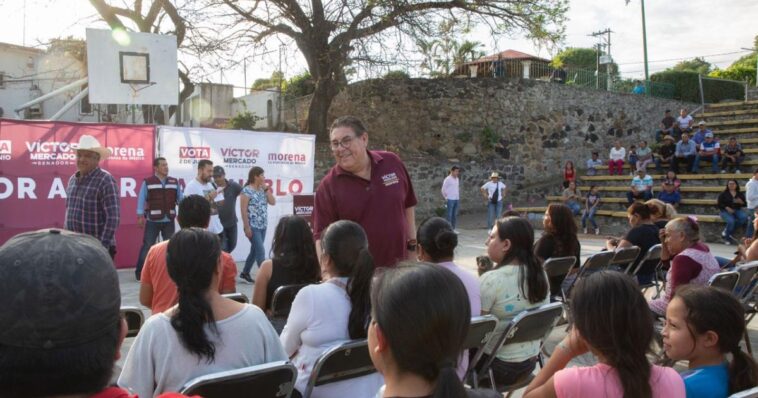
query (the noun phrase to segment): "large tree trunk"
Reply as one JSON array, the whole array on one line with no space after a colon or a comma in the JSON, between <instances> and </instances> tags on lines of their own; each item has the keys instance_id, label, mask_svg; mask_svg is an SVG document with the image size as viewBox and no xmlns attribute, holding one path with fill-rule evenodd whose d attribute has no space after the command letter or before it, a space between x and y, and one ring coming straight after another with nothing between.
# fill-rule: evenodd
<instances>
[{"instance_id":1,"label":"large tree trunk","mask_svg":"<svg viewBox=\"0 0 758 398\"><path fill-rule=\"evenodd\" d=\"M307 120L307 133L315 134L319 142L326 142L329 140L328 124L328 112L331 104L338 91L334 85L338 84L330 79L321 78L316 81L316 85L311 102L310 102Z\"/></svg>"},{"instance_id":2,"label":"large tree trunk","mask_svg":"<svg viewBox=\"0 0 758 398\"><path fill-rule=\"evenodd\" d=\"M343 81L338 81L334 76L343 76L340 69L337 73L325 73L315 79L316 88L313 92L313 97L308 108L308 119L306 124L307 132L316 135L316 141L325 142L329 141L328 119L329 115L329 108L332 104L332 102L339 92L341 86L346 83ZM336 65L322 65L321 70L333 70L341 66ZM316 76L311 71L311 76Z\"/></svg>"}]
</instances>

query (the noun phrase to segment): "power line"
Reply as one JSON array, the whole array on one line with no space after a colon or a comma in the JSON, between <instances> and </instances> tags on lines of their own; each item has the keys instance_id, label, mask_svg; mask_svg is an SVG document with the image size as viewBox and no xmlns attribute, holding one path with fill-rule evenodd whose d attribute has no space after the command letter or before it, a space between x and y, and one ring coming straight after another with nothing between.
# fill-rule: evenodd
<instances>
[{"instance_id":1,"label":"power line","mask_svg":"<svg viewBox=\"0 0 758 398\"><path fill-rule=\"evenodd\" d=\"M697 58L701 58L730 55L741 54L751 51L741 50L743 51L738 51L726 53L713 54L692 56L679 58L675 58L659 60L648 61L648 63L654 63L675 61L686 60ZM616 65L627 65L642 64L645 62L628 62L624 63L619 63Z\"/></svg>"}]
</instances>

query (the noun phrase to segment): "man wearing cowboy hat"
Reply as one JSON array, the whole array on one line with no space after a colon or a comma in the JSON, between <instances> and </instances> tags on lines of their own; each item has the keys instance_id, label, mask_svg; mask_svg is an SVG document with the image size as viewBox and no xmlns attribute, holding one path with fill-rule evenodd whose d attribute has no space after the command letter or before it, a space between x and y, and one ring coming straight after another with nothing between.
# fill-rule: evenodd
<instances>
[{"instance_id":1,"label":"man wearing cowboy hat","mask_svg":"<svg viewBox=\"0 0 758 398\"><path fill-rule=\"evenodd\" d=\"M112 258L116 252L115 231L119 225L120 215L120 200L116 182L112 175L99 167L99 162L108 158L111 153L110 149L103 147L95 137L88 135L83 135L80 139L76 151L77 171L69 180L67 188L65 228L72 231L90 235L98 239L109 252Z\"/></svg>"},{"instance_id":2,"label":"man wearing cowboy hat","mask_svg":"<svg viewBox=\"0 0 758 398\"><path fill-rule=\"evenodd\" d=\"M495 220L499 217L502 212L503 202L503 198L505 195L506 189L506 185L499 181L499 174L496 172L492 172L489 181L480 188L480 191L483 196L488 208L487 229L491 230L494 224Z\"/></svg>"},{"instance_id":3,"label":"man wearing cowboy hat","mask_svg":"<svg viewBox=\"0 0 758 398\"><path fill-rule=\"evenodd\" d=\"M670 135L665 135L663 138L663 144L659 147L657 156L653 159L656 165L656 168L659 173L663 173L664 171L662 164L666 164L670 170L673 168L673 164L675 161L676 143L675 145L674 138Z\"/></svg>"}]
</instances>

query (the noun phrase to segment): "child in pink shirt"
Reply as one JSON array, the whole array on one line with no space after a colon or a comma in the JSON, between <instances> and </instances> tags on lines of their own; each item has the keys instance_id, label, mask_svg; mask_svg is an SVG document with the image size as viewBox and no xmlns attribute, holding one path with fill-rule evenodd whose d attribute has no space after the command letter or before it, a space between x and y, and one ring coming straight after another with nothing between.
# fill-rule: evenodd
<instances>
[{"instance_id":1,"label":"child in pink shirt","mask_svg":"<svg viewBox=\"0 0 758 398\"><path fill-rule=\"evenodd\" d=\"M685 398L684 381L674 369L650 365L645 354L653 337L653 319L646 302L637 285L628 275L613 271L600 271L579 280L572 293L571 308L574 324L570 333L556 348L546 365L525 390L524 398L544 397L575 398L584 397L622 397ZM599 363L595 366L565 368L570 360L591 351L598 359Z\"/></svg>"}]
</instances>

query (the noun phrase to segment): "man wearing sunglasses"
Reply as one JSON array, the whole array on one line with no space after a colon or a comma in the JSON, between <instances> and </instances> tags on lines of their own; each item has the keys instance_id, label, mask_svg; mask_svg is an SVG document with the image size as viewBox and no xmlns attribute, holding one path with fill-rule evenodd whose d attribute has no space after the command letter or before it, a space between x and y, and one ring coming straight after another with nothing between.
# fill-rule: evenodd
<instances>
[{"instance_id":1,"label":"man wearing sunglasses","mask_svg":"<svg viewBox=\"0 0 758 398\"><path fill-rule=\"evenodd\" d=\"M417 201L410 177L403 163L395 153L368 150L368 131L360 120L352 116L344 116L335 120L330 127L330 145L336 164L321 181L315 193L313 230L315 239L319 241L321 233L332 223L339 220L350 220L358 223L365 229L369 242L369 248L376 267L392 267L415 251L415 207ZM315 247L320 248L319 242Z\"/></svg>"}]
</instances>

